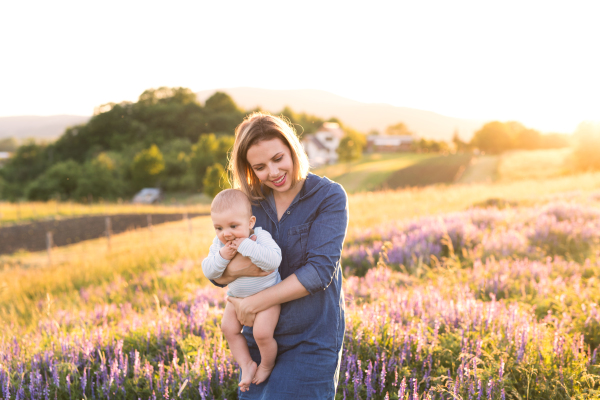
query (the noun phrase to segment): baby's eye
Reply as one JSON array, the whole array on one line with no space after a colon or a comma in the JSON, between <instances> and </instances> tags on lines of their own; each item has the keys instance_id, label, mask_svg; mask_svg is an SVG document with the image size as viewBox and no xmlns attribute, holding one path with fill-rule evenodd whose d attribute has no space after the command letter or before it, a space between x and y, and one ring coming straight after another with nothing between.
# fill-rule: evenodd
<instances>
[{"instance_id":1,"label":"baby's eye","mask_svg":"<svg viewBox=\"0 0 600 400\"><path fill-rule=\"evenodd\" d=\"M234 229L238 226L236 225L231 225L231 228Z\"/></svg>"},{"instance_id":2,"label":"baby's eye","mask_svg":"<svg viewBox=\"0 0 600 400\"><path fill-rule=\"evenodd\" d=\"M220 228L215 228L216 231L220 231L222 229Z\"/></svg>"}]
</instances>

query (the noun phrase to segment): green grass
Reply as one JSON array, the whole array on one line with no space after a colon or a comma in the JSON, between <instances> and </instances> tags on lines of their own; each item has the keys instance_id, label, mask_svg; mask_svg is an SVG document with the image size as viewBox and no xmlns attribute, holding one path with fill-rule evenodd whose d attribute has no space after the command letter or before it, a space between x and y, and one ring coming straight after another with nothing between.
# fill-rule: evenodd
<instances>
[{"instance_id":1,"label":"green grass","mask_svg":"<svg viewBox=\"0 0 600 400\"><path fill-rule=\"evenodd\" d=\"M375 153L363 156L363 158L357 161L326 166L317 169L312 172L318 175L325 176L341 184L348 193L352 193L376 190L390 175L396 171L435 156L430 154L404 153Z\"/></svg>"}]
</instances>

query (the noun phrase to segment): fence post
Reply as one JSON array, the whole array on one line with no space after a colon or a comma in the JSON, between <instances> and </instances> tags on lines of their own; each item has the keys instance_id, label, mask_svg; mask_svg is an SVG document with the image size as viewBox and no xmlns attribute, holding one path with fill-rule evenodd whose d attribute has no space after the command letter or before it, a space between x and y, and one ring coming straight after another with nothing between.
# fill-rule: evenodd
<instances>
[{"instance_id":1,"label":"fence post","mask_svg":"<svg viewBox=\"0 0 600 400\"><path fill-rule=\"evenodd\" d=\"M187 221L187 226L189 235L191 236L192 234L193 229L192 222L188 215L188 213L186 210L183 215L183 218L186 223Z\"/></svg>"},{"instance_id":2,"label":"fence post","mask_svg":"<svg viewBox=\"0 0 600 400\"><path fill-rule=\"evenodd\" d=\"M46 242L47 248L48 262L51 267L52 264L52 255L51 255L53 244L53 233L50 231L49 230L46 234Z\"/></svg>"},{"instance_id":3,"label":"fence post","mask_svg":"<svg viewBox=\"0 0 600 400\"><path fill-rule=\"evenodd\" d=\"M106 216L108 217L105 217L105 225L107 241L107 246L109 252L111 249L111 240L112 226L110 217Z\"/></svg>"}]
</instances>

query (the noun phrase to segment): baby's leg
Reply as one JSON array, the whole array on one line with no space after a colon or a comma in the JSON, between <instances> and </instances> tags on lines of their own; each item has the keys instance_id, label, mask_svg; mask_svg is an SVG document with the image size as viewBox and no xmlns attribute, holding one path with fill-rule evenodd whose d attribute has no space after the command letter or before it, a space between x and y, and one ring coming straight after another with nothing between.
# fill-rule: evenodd
<instances>
[{"instance_id":1,"label":"baby's leg","mask_svg":"<svg viewBox=\"0 0 600 400\"><path fill-rule=\"evenodd\" d=\"M232 303L227 302L222 321L221 327L228 343L233 357L240 366L242 370L242 377L239 385L241 392L248 391L257 369L257 365L251 358L245 337L241 334L242 326L237 318L235 308Z\"/></svg>"},{"instance_id":2,"label":"baby's leg","mask_svg":"<svg viewBox=\"0 0 600 400\"><path fill-rule=\"evenodd\" d=\"M266 380L269 376L274 366L277 353L277 343L273 337L275 328L279 318L280 310L280 305L276 305L257 314L254 323L253 334L259 349L261 357L261 362L251 383L259 384Z\"/></svg>"}]
</instances>

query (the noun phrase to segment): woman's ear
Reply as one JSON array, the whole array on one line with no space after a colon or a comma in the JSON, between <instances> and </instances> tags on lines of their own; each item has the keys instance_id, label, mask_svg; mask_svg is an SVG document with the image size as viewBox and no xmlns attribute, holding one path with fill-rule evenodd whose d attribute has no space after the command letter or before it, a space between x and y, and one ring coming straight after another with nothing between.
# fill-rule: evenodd
<instances>
[{"instance_id":1,"label":"woman's ear","mask_svg":"<svg viewBox=\"0 0 600 400\"><path fill-rule=\"evenodd\" d=\"M256 217L255 216L251 216L250 221L250 229L254 228L254 226L256 221Z\"/></svg>"}]
</instances>

